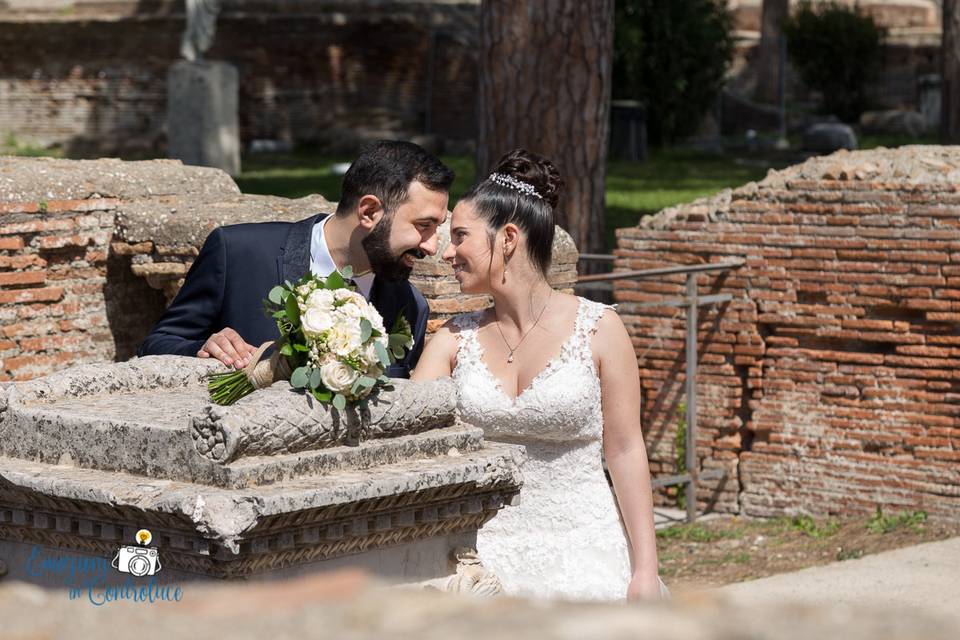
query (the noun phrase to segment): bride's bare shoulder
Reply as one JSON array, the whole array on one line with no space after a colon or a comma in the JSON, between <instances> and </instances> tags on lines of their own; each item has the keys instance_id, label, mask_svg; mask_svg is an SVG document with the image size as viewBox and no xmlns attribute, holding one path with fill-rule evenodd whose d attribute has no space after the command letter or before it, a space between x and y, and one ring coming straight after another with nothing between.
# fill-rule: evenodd
<instances>
[{"instance_id":1,"label":"bride's bare shoulder","mask_svg":"<svg viewBox=\"0 0 960 640\"><path fill-rule=\"evenodd\" d=\"M595 352L618 350L628 347L632 353L633 348L631 339L620 316L614 307L605 305L597 321L593 339L593 348Z\"/></svg>"}]
</instances>

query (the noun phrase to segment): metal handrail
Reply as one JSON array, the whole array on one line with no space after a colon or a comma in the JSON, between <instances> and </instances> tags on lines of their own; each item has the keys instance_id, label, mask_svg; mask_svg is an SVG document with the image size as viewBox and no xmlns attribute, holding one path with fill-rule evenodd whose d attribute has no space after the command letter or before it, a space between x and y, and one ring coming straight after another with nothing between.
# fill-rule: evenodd
<instances>
[{"instance_id":1,"label":"metal handrail","mask_svg":"<svg viewBox=\"0 0 960 640\"><path fill-rule=\"evenodd\" d=\"M681 265L669 267L624 271L601 274L591 274L578 277L577 283L610 281L626 279L642 279L666 275L701 273L731 270L745 265L745 260L740 259L724 262L693 265Z\"/></svg>"},{"instance_id":2,"label":"metal handrail","mask_svg":"<svg viewBox=\"0 0 960 640\"><path fill-rule=\"evenodd\" d=\"M579 276L576 284L593 283L594 287L602 285L594 284L629 279L644 279L670 275L686 274L686 295L681 298L670 298L655 302L637 303L641 307L685 307L687 312L686 325L686 434L686 473L662 477L651 482L656 487L663 487L686 484L686 500L687 522L692 522L696 520L697 488L698 480L722 478L725 474L720 470L698 470L696 452L697 410L696 382L697 376L697 342L698 310L700 306L724 303L733 299L730 293L698 296L697 275L704 273L728 271L742 267L746 262L742 258L723 262L692 265L678 265L667 267ZM600 254L580 254L583 260L613 260L616 256Z\"/></svg>"}]
</instances>

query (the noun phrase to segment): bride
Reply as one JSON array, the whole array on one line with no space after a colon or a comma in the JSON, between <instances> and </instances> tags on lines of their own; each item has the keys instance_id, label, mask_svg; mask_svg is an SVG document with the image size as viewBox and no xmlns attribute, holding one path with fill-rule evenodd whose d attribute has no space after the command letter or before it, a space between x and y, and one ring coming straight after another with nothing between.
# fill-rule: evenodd
<instances>
[{"instance_id":1,"label":"bride","mask_svg":"<svg viewBox=\"0 0 960 640\"><path fill-rule=\"evenodd\" d=\"M451 241L442 257L451 264L462 293L491 295L493 308L452 318L430 339L412 379L427 380L452 375L458 386L460 411L464 421L483 428L488 438L525 445L527 454L520 506L504 509L478 531L477 548L484 565L499 576L507 593L535 597L586 600L616 600L660 597L649 469L640 426L640 383L633 346L617 313L604 305L554 291L546 280L554 234L553 212L563 182L550 161L521 149L505 155L492 175L476 185L455 205L450 226ZM614 497L603 471L601 450L616 492Z\"/></svg>"}]
</instances>

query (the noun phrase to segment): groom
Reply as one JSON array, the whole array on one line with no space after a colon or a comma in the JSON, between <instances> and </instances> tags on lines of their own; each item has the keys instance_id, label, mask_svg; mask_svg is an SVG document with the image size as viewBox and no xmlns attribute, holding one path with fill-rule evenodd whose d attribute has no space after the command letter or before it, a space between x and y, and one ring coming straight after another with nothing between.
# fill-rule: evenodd
<instances>
[{"instance_id":1,"label":"groom","mask_svg":"<svg viewBox=\"0 0 960 640\"><path fill-rule=\"evenodd\" d=\"M416 259L437 253L437 228L446 220L449 189L455 175L446 165L420 147L410 142L379 141L364 149L345 174L335 215L319 214L296 223L272 222L233 225L215 228L207 238L180 291L140 347L139 356L169 354L216 358L228 366L244 368L261 343L280 338L274 321L263 312L263 301L271 288L287 280L294 283L309 271L322 278L349 265L358 290L381 314L388 328L402 311L413 330L414 348L385 372L389 377L407 377L422 353L429 308L421 293L407 281Z\"/></svg>"}]
</instances>

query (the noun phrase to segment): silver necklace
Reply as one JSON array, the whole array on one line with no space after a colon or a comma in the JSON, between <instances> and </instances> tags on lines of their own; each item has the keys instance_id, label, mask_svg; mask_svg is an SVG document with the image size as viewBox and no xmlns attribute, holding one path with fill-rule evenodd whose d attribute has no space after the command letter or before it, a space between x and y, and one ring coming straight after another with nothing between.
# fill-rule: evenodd
<instances>
[{"instance_id":1,"label":"silver necklace","mask_svg":"<svg viewBox=\"0 0 960 640\"><path fill-rule=\"evenodd\" d=\"M552 298L553 289L551 288L548 299L534 323L527 331L522 334L519 341L515 347L511 347L503 332L498 318L497 318L495 312L496 325L503 341L509 352L508 354L507 363L513 363L515 351L519 348L526 337L539 323Z\"/></svg>"}]
</instances>

